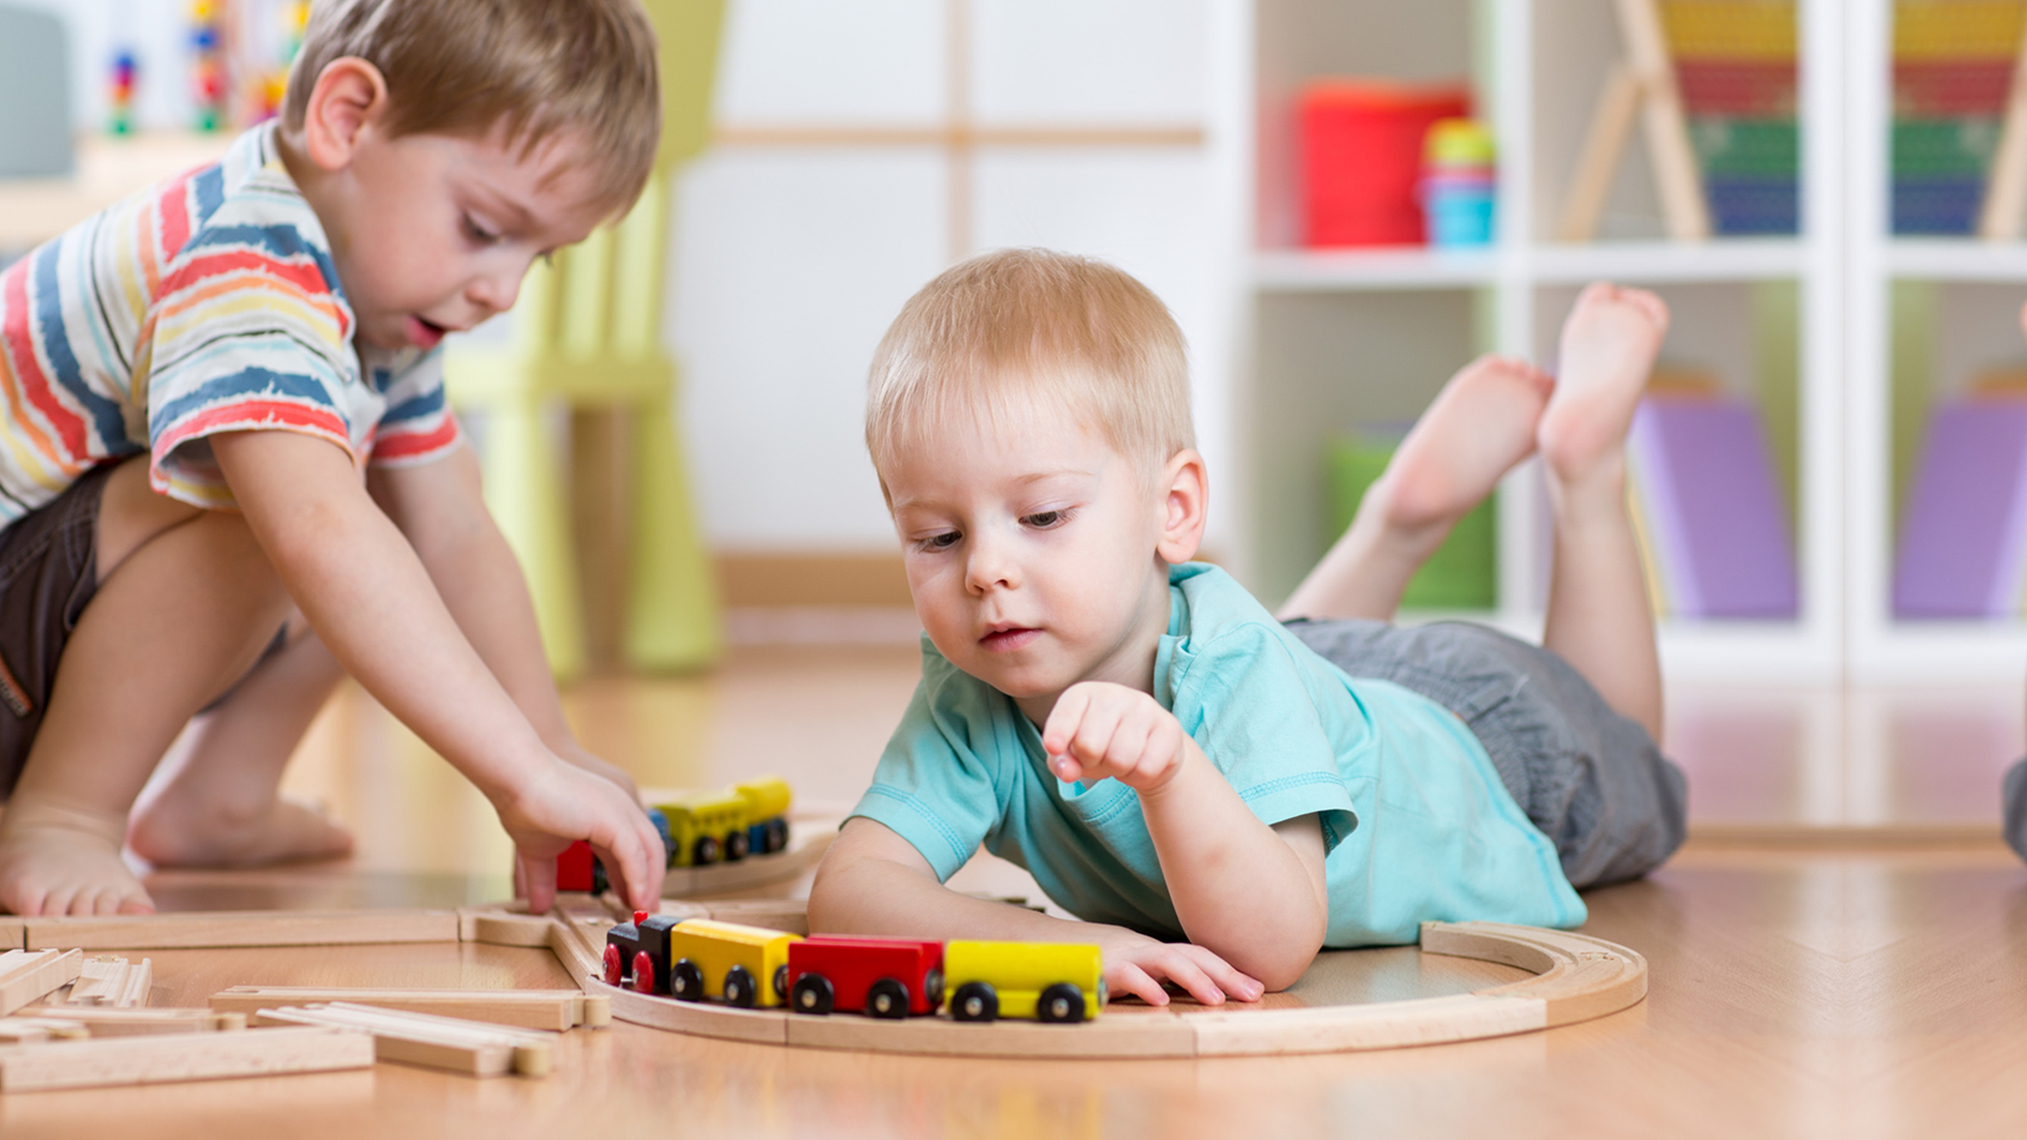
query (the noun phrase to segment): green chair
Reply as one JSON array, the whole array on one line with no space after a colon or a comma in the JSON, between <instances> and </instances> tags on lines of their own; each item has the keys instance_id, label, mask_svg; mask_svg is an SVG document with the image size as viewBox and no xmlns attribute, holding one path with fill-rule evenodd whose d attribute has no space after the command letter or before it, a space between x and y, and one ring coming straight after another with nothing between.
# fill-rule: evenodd
<instances>
[{"instance_id":1,"label":"green chair","mask_svg":"<svg viewBox=\"0 0 2027 1140\"><path fill-rule=\"evenodd\" d=\"M663 133L654 175L631 215L532 270L519 296L511 342L506 348L456 347L446 361L448 391L456 408L483 412L485 501L523 565L551 669L563 680L580 674L588 664L587 638L564 480L544 414L559 403L574 411L620 408L628 411L631 461L629 584L622 654L630 666L651 671L705 666L717 657L721 642L715 582L698 530L675 421L677 364L663 347L661 316L673 176L705 147L724 0L644 0L660 39Z\"/></svg>"}]
</instances>

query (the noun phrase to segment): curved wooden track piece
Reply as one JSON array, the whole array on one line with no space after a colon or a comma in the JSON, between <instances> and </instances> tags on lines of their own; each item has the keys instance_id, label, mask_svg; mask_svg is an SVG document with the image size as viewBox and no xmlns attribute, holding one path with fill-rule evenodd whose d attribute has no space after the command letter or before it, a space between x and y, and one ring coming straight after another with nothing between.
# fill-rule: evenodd
<instances>
[{"instance_id":1,"label":"curved wooden track piece","mask_svg":"<svg viewBox=\"0 0 2027 1140\"><path fill-rule=\"evenodd\" d=\"M883 1052L976 1056L1078 1058L1229 1056L1370 1050L1471 1040L1540 1030L1608 1015L1636 1004L1645 997L1647 970L1643 956L1617 944L1575 933L1501 923L1431 923L1422 925L1421 952L1476 959L1520 968L1535 977L1466 994L1370 1004L1269 1010L1120 1011L1074 1027L1022 1022L965 1025L939 1017L886 1022L852 1016L808 1017L778 1011L735 1009L641 994L588 979L586 990L610 996L614 1017L658 1029L754 1043Z\"/></svg>"}]
</instances>

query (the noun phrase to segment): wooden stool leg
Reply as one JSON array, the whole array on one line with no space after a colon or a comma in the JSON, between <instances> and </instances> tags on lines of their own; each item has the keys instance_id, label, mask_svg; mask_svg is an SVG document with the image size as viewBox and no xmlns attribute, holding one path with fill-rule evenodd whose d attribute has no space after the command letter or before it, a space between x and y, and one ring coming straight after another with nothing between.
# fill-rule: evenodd
<instances>
[{"instance_id":1,"label":"wooden stool leg","mask_svg":"<svg viewBox=\"0 0 2027 1140\"><path fill-rule=\"evenodd\" d=\"M587 654L577 574L560 468L535 398L502 399L488 407L484 456L484 492L488 508L523 566L551 669L560 681L573 678L585 671Z\"/></svg>"},{"instance_id":2,"label":"wooden stool leg","mask_svg":"<svg viewBox=\"0 0 2027 1140\"><path fill-rule=\"evenodd\" d=\"M628 661L638 669L677 670L707 666L719 655L721 638L715 577L699 533L688 479L676 431L672 398L638 408L632 417L633 488L632 567L625 649Z\"/></svg>"}]
</instances>

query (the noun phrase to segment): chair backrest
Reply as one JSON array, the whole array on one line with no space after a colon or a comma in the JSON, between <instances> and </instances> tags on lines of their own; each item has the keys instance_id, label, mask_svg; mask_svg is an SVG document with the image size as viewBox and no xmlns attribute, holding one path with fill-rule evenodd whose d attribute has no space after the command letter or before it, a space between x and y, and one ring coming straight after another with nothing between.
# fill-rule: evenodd
<instances>
[{"instance_id":1,"label":"chair backrest","mask_svg":"<svg viewBox=\"0 0 2027 1140\"><path fill-rule=\"evenodd\" d=\"M671 181L675 170L706 148L725 0L645 0L644 6L658 31L664 125L655 174L633 211L617 225L597 231L581 245L557 253L550 268L538 267L529 276L516 312L516 333L521 349L546 357L580 361L645 358L659 352L662 290L666 263Z\"/></svg>"}]
</instances>

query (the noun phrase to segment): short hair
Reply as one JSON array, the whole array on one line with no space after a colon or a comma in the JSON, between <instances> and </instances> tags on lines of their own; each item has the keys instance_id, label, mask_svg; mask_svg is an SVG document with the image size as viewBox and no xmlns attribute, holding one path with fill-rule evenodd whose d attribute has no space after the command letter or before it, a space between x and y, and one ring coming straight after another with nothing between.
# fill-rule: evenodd
<instances>
[{"instance_id":1,"label":"short hair","mask_svg":"<svg viewBox=\"0 0 2027 1140\"><path fill-rule=\"evenodd\" d=\"M586 133L587 155L599 171L595 200L616 214L631 207L651 175L662 129L656 36L638 0L315 0L286 91L283 122L291 131L303 127L312 90L326 66L351 56L375 65L386 81L391 104L385 126L393 137L422 133L480 137L502 125L524 156L561 130L580 129Z\"/></svg>"},{"instance_id":2,"label":"short hair","mask_svg":"<svg viewBox=\"0 0 2027 1140\"><path fill-rule=\"evenodd\" d=\"M1186 340L1169 310L1153 292L1129 274L1101 260L1040 249L1006 249L977 256L948 269L910 298L879 344L870 369L865 431L867 444L885 492L885 462L952 415L983 422L1038 404L1066 409L1096 427L1112 448L1150 476L1178 452L1194 446Z\"/></svg>"}]
</instances>

